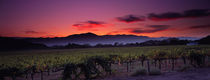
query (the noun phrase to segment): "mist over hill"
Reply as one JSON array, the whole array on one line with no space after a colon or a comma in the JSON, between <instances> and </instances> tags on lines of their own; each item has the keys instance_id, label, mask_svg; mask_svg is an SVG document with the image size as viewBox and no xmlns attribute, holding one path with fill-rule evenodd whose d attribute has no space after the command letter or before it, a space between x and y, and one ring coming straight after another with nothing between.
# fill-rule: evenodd
<instances>
[{"instance_id":1,"label":"mist over hill","mask_svg":"<svg viewBox=\"0 0 210 80\"><path fill-rule=\"evenodd\" d=\"M62 45L60 46L67 45L69 43L82 44L86 44L95 45L100 43L101 44L114 44L116 42L125 44L128 43L134 43L138 42L139 43L144 42L150 40L161 40L169 38L170 37L159 37L157 38L145 36L129 35L102 35L100 36L93 33L89 33L91 32L87 33L77 34L70 35L66 37L62 37L48 38L25 38L24 40L34 43L39 43L44 44L48 46ZM184 39L189 40L196 40L200 38L188 37L176 37L182 40Z\"/></svg>"}]
</instances>

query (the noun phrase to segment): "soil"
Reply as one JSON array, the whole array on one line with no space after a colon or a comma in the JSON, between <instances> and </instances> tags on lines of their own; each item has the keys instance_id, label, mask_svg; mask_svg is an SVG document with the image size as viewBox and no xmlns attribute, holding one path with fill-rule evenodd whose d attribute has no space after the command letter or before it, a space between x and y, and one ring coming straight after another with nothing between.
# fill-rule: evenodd
<instances>
[{"instance_id":1,"label":"soil","mask_svg":"<svg viewBox=\"0 0 210 80\"><path fill-rule=\"evenodd\" d=\"M202 68L198 69L193 69L182 72L167 72L160 75L153 76L147 75L140 76L134 77L128 76L130 75L124 76L126 75L122 76L124 75L120 76L111 76L107 78L102 79L105 80L210 80L210 68Z\"/></svg>"}]
</instances>

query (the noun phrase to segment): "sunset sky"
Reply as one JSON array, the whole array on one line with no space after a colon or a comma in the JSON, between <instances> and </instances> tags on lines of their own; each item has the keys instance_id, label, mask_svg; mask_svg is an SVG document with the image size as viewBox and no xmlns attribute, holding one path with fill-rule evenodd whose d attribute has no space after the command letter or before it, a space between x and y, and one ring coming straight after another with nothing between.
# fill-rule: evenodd
<instances>
[{"instance_id":1,"label":"sunset sky","mask_svg":"<svg viewBox=\"0 0 210 80\"><path fill-rule=\"evenodd\" d=\"M13 37L64 37L73 34L78 34L83 33L90 32L94 33L98 35L105 35L128 34L139 35L153 37L202 37L210 35L210 0L0 0L0 36Z\"/></svg>"}]
</instances>

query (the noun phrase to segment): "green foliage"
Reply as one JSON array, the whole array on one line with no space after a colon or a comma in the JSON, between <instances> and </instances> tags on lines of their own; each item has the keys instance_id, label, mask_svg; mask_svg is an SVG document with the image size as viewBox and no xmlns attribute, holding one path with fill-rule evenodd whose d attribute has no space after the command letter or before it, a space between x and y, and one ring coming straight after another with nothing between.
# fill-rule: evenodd
<instances>
[{"instance_id":1,"label":"green foliage","mask_svg":"<svg viewBox=\"0 0 210 80\"><path fill-rule=\"evenodd\" d=\"M205 64L205 54L203 54L201 50L195 50L193 49L189 51L190 54L189 55L190 61L191 59L191 64L195 63L197 66L200 66Z\"/></svg>"},{"instance_id":2,"label":"green foliage","mask_svg":"<svg viewBox=\"0 0 210 80\"><path fill-rule=\"evenodd\" d=\"M64 67L68 64L73 64L77 66L80 65L88 66L89 65L93 65L92 69L96 64L92 64L95 60L100 62L97 62L97 66L98 65L102 67L107 71L111 71L110 66L109 68L108 62L116 63L120 63L135 60L140 60L144 61L146 59L160 59L171 58L175 59L176 58L180 58L184 56L184 58L191 59L193 63L196 63L196 65L200 66L204 64L205 60L205 56L210 56L210 46L208 45L197 45L195 46L162 46L140 47L126 47L104 48L99 48L77 49L67 49L45 50L36 50L20 51L16 51L0 52L0 73L3 73L8 72L8 74L4 74L3 76L10 76L12 72L16 72L15 73L16 76L24 74L28 74L30 72L36 73L37 72L45 71L50 69L50 70L62 67ZM9 72L12 71L11 73Z\"/></svg>"},{"instance_id":3,"label":"green foliage","mask_svg":"<svg viewBox=\"0 0 210 80\"><path fill-rule=\"evenodd\" d=\"M88 58L84 63L76 64L71 64L73 63L65 65L65 68L63 72L63 80L66 80L71 79L69 80L76 79L80 79L79 77L82 72L84 74L86 79L92 79L98 77L99 77L102 72L99 67L100 67L106 72L111 72L111 66L109 64L108 59L101 56L95 56ZM72 78L72 75L74 75L74 78ZM80 72L77 71L80 70Z\"/></svg>"}]
</instances>

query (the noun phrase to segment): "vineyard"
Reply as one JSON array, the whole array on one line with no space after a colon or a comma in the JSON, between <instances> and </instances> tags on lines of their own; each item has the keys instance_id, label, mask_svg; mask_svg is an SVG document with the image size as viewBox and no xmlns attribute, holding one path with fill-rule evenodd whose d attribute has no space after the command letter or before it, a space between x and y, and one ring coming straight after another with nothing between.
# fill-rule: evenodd
<instances>
[{"instance_id":1,"label":"vineyard","mask_svg":"<svg viewBox=\"0 0 210 80\"><path fill-rule=\"evenodd\" d=\"M132 68L145 67L149 74L154 67L162 71L174 71L178 70L177 65L182 66L189 65L195 68L203 67L209 65L210 61L210 45L198 45L196 46L162 46L140 47L123 47L101 48L96 48L74 49L61 49L39 50L13 51L0 52L0 80L4 80L7 76L8 77L13 80L15 80L19 77L31 80L35 80L34 77L35 74L40 74L39 80L45 80L46 75L42 74L52 75L50 74L61 71L62 77L58 78L62 80L83 79L87 79L87 80L91 79L100 78L104 76L111 75L115 73L120 72L119 70L123 70L126 72L130 72L136 70Z\"/></svg>"}]
</instances>

